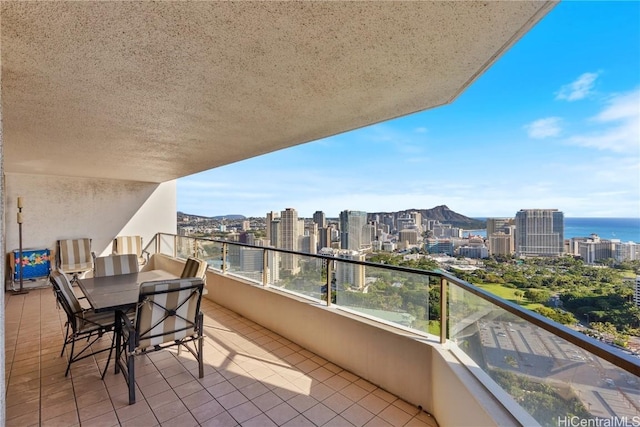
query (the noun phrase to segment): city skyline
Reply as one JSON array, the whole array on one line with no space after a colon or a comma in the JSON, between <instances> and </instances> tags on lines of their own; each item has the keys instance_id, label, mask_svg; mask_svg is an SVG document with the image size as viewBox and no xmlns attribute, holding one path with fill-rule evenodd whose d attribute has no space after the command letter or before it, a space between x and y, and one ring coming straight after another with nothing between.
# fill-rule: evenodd
<instances>
[{"instance_id":1,"label":"city skyline","mask_svg":"<svg viewBox=\"0 0 640 427\"><path fill-rule=\"evenodd\" d=\"M329 217L337 217L342 210L381 212L446 205L452 210L469 217L507 217L524 208L559 209L568 217L640 217L640 33L640 2L563 2L556 7L451 104L294 147L179 179L177 183L178 211L205 216L239 214L256 217L291 206L303 217L310 217L320 209Z\"/></svg>"}]
</instances>

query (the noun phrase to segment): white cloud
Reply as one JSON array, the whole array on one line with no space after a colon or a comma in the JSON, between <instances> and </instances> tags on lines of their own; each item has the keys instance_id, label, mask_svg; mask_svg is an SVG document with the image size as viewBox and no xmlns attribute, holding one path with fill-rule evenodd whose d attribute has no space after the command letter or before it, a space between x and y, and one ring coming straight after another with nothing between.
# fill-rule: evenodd
<instances>
[{"instance_id":1,"label":"white cloud","mask_svg":"<svg viewBox=\"0 0 640 427\"><path fill-rule=\"evenodd\" d=\"M639 154L640 146L640 89L631 92L614 96L607 102L607 106L598 114L590 119L591 124L604 125L604 129L570 137L569 142L576 145L621 153L628 153Z\"/></svg>"},{"instance_id":2,"label":"white cloud","mask_svg":"<svg viewBox=\"0 0 640 427\"><path fill-rule=\"evenodd\" d=\"M527 130L529 138L542 139L550 137L558 136L561 131L560 122L561 124L561 118L557 117L549 117L547 118L539 119L523 127Z\"/></svg>"},{"instance_id":3,"label":"white cloud","mask_svg":"<svg viewBox=\"0 0 640 427\"><path fill-rule=\"evenodd\" d=\"M425 127L419 127L414 130L415 133L425 133L427 132L427 128Z\"/></svg>"},{"instance_id":4,"label":"white cloud","mask_svg":"<svg viewBox=\"0 0 640 427\"><path fill-rule=\"evenodd\" d=\"M584 73L571 83L562 86L556 95L556 99L559 100L574 101L583 99L593 93L593 89L596 80L599 74L597 73Z\"/></svg>"}]
</instances>

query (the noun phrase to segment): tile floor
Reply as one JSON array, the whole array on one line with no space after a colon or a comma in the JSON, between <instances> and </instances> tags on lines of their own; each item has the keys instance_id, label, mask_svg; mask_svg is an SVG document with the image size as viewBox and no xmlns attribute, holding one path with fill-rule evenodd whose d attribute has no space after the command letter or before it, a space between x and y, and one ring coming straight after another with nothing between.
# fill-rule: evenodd
<instances>
[{"instance_id":1,"label":"tile floor","mask_svg":"<svg viewBox=\"0 0 640 427\"><path fill-rule=\"evenodd\" d=\"M75 363L68 377L64 377L66 357L59 357L63 340L65 316L63 310L58 310L51 288L32 289L27 295L5 294L6 324L5 348L6 358L6 426L181 426L337 426L393 426L438 427L434 418L387 392L259 325L207 300L202 300L205 319L205 377L199 380L196 363L188 352L160 351L138 358L136 364L137 403L129 406L126 383L121 375L115 375L111 368L104 381L100 381L100 369L106 361L106 353ZM97 346L109 346L111 339L106 334Z\"/></svg>"}]
</instances>

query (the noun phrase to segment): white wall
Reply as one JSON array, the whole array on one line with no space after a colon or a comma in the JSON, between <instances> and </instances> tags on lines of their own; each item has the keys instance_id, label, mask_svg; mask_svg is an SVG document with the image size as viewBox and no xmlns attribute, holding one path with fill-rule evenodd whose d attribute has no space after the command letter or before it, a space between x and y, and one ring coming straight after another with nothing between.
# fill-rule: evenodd
<instances>
[{"instance_id":1,"label":"white wall","mask_svg":"<svg viewBox=\"0 0 640 427\"><path fill-rule=\"evenodd\" d=\"M172 181L161 184L142 182L42 175L6 174L5 210L6 251L10 252L18 248L17 197L23 197L23 249L38 249L49 248L53 250L58 239L89 237L92 241L92 249L98 256L110 253L113 238L118 235L142 235L145 246L156 232L176 233L177 227L176 182Z\"/></svg>"}]
</instances>

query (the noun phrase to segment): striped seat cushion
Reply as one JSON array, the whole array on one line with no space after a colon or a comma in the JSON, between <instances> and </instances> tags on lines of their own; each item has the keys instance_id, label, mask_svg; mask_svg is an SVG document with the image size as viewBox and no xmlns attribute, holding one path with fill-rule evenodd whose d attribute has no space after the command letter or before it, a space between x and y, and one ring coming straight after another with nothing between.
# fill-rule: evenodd
<instances>
[{"instance_id":1,"label":"striped seat cushion","mask_svg":"<svg viewBox=\"0 0 640 427\"><path fill-rule=\"evenodd\" d=\"M94 277L100 277L124 274L135 273L139 271L139 266L137 256L134 254L127 254L123 255L113 255L95 258L95 266Z\"/></svg>"},{"instance_id":2,"label":"striped seat cushion","mask_svg":"<svg viewBox=\"0 0 640 427\"><path fill-rule=\"evenodd\" d=\"M136 315L136 325L139 335L138 349L143 350L149 347L182 339L194 335L196 316L198 312L203 286L202 279L189 279L177 279L165 281L145 282L140 286L140 297Z\"/></svg>"},{"instance_id":3,"label":"striped seat cushion","mask_svg":"<svg viewBox=\"0 0 640 427\"><path fill-rule=\"evenodd\" d=\"M143 247L142 238L141 236L117 236L114 240L112 246L112 250L113 254L134 254L138 257L138 261L140 264L144 264L145 260L142 256Z\"/></svg>"},{"instance_id":4,"label":"striped seat cushion","mask_svg":"<svg viewBox=\"0 0 640 427\"><path fill-rule=\"evenodd\" d=\"M83 238L81 239L77 239L59 240L58 248L59 252L58 256L60 264L59 268L64 272L68 273L86 271L91 270L93 263L91 252L91 239L87 238Z\"/></svg>"},{"instance_id":5,"label":"striped seat cushion","mask_svg":"<svg viewBox=\"0 0 640 427\"><path fill-rule=\"evenodd\" d=\"M191 278L196 277L205 280L207 268L208 266L205 260L189 257L186 262L181 274L181 278Z\"/></svg>"}]
</instances>

